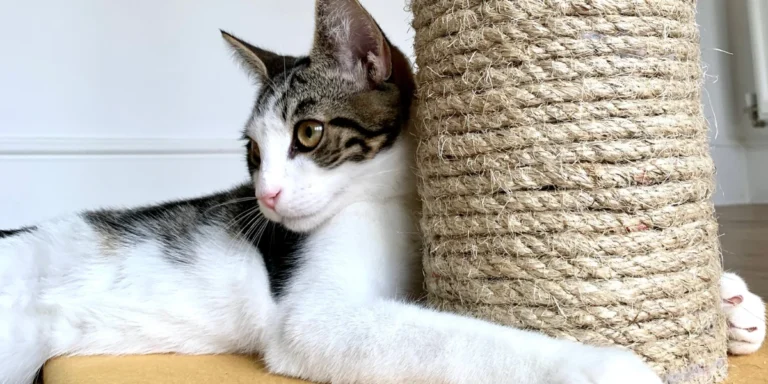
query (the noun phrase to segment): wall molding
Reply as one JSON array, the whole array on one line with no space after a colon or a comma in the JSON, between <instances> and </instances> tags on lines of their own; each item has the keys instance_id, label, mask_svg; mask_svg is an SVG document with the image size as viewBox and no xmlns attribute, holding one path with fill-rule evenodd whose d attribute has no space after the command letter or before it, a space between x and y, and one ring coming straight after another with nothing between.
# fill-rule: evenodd
<instances>
[{"instance_id":1,"label":"wall molding","mask_svg":"<svg viewBox=\"0 0 768 384\"><path fill-rule=\"evenodd\" d=\"M714 140L710 140L709 144L710 148L742 148L743 146L744 145L739 142L731 139L716 139Z\"/></svg>"},{"instance_id":2,"label":"wall molding","mask_svg":"<svg viewBox=\"0 0 768 384\"><path fill-rule=\"evenodd\" d=\"M243 141L223 138L101 138L93 137L71 138L41 137L0 137L0 156L61 155L142 155L183 154L243 154ZM768 140L750 140L743 142L730 139L715 139L710 144L711 148L729 148L762 149L768 148Z\"/></svg>"},{"instance_id":3,"label":"wall molding","mask_svg":"<svg viewBox=\"0 0 768 384\"><path fill-rule=\"evenodd\" d=\"M243 141L215 138L88 138L63 138L39 137L22 138L0 137L0 156L38 156L61 155L83 156L94 155L173 155L196 154L243 154Z\"/></svg>"},{"instance_id":4,"label":"wall molding","mask_svg":"<svg viewBox=\"0 0 768 384\"><path fill-rule=\"evenodd\" d=\"M732 139L718 139L710 141L710 148L721 149L757 149L759 150L768 148L768 139L761 138L739 138L738 140Z\"/></svg>"},{"instance_id":5,"label":"wall molding","mask_svg":"<svg viewBox=\"0 0 768 384\"><path fill-rule=\"evenodd\" d=\"M758 139L754 140L750 140L746 141L743 145L745 149L750 150L763 150L768 149L768 140L762 139Z\"/></svg>"}]
</instances>

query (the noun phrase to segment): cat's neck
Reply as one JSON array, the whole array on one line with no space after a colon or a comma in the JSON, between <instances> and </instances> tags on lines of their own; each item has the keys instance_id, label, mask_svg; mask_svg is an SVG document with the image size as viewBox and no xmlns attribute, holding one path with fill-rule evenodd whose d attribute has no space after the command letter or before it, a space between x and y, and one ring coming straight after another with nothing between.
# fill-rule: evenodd
<instances>
[{"instance_id":1,"label":"cat's neck","mask_svg":"<svg viewBox=\"0 0 768 384\"><path fill-rule=\"evenodd\" d=\"M359 210L362 204L373 208L371 215L381 211L382 207L390 207L394 205L406 207L408 211L418 212L420 207L416 187L416 176L414 172L415 145L414 139L404 133L392 147L381 153L371 160L368 167L370 171L356 179L340 203L336 215L328 221L334 221L334 218L344 217L347 210Z\"/></svg>"},{"instance_id":2,"label":"cat's neck","mask_svg":"<svg viewBox=\"0 0 768 384\"><path fill-rule=\"evenodd\" d=\"M415 146L415 139L407 134L401 134L399 141L384 153L380 153L373 161L379 162L377 169L362 178L360 185L364 191L359 199L371 202L386 202L393 199L405 199L416 198L416 176L414 172Z\"/></svg>"}]
</instances>

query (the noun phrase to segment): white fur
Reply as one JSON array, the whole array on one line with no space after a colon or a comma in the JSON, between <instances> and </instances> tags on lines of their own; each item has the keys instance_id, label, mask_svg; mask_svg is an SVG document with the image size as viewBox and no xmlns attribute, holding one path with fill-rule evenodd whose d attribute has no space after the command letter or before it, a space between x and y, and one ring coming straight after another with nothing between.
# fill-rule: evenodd
<instances>
[{"instance_id":1,"label":"white fur","mask_svg":"<svg viewBox=\"0 0 768 384\"><path fill-rule=\"evenodd\" d=\"M195 251L199 261L187 268L176 266L163 259L159 245L148 243L122 249L119 254L106 252L99 248L99 237L81 218L74 217L42 224L35 232L0 240L0 383L11 384L27 383L44 361L52 356L78 354L138 354L168 352L195 354L255 351L263 346L266 317L275 310L262 260L254 255L255 250L248 246L238 244L221 230L212 229L205 234L206 245Z\"/></svg>"},{"instance_id":2,"label":"white fur","mask_svg":"<svg viewBox=\"0 0 768 384\"><path fill-rule=\"evenodd\" d=\"M766 336L765 305L759 297L749 291L743 279L732 273L724 273L721 280L721 297L723 301L722 306L729 325L729 339L728 348L730 353L737 355L750 354L756 352L761 346Z\"/></svg>"}]
</instances>

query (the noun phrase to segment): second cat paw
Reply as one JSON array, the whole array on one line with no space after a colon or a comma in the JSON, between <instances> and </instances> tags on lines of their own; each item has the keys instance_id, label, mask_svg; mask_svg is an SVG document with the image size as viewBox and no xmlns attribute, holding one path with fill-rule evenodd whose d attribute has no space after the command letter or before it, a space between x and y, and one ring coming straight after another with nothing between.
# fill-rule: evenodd
<instances>
[{"instance_id":1,"label":"second cat paw","mask_svg":"<svg viewBox=\"0 0 768 384\"><path fill-rule=\"evenodd\" d=\"M728 349L731 354L738 355L750 354L756 352L761 346L766 334L765 305L759 297L748 290L746 283L738 275L731 273L724 273L721 279L721 293L722 307L728 323Z\"/></svg>"}]
</instances>

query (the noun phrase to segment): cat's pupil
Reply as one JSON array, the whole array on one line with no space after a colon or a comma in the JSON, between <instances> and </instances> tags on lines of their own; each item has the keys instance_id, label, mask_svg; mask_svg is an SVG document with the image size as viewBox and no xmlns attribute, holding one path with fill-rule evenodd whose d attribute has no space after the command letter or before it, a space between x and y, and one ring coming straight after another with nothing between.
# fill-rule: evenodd
<instances>
[{"instance_id":1,"label":"cat's pupil","mask_svg":"<svg viewBox=\"0 0 768 384\"><path fill-rule=\"evenodd\" d=\"M314 130L312 127L308 126L305 129L305 135L307 138L311 138L313 136Z\"/></svg>"}]
</instances>

